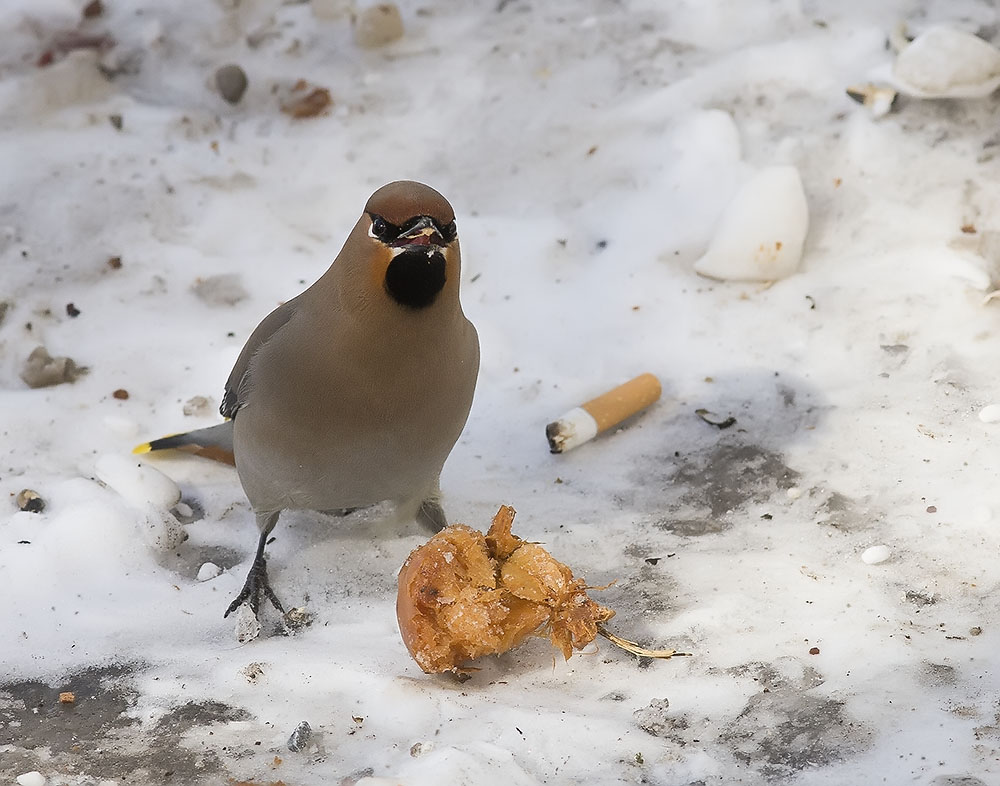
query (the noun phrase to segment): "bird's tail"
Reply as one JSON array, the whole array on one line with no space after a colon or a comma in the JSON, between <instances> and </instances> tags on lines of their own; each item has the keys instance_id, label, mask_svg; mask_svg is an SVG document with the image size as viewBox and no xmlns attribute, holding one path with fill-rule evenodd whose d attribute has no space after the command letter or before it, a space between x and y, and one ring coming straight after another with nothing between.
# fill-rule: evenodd
<instances>
[{"instance_id":1,"label":"bird's tail","mask_svg":"<svg viewBox=\"0 0 1000 786\"><path fill-rule=\"evenodd\" d=\"M210 427L168 436L138 445L133 449L133 453L139 454L168 449L176 449L235 466L233 447L233 422L230 420Z\"/></svg>"}]
</instances>

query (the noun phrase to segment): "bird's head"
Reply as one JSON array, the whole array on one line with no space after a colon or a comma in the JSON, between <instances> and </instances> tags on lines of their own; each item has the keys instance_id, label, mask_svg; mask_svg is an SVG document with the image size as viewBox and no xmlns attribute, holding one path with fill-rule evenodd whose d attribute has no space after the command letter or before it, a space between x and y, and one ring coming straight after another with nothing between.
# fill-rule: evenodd
<instances>
[{"instance_id":1,"label":"bird's head","mask_svg":"<svg viewBox=\"0 0 1000 786\"><path fill-rule=\"evenodd\" d=\"M422 309L432 305L450 282L457 287L460 259L453 208L442 195L428 186L412 181L397 181L383 186L370 197L356 231L365 229L372 268L369 272L394 302L408 309Z\"/></svg>"}]
</instances>

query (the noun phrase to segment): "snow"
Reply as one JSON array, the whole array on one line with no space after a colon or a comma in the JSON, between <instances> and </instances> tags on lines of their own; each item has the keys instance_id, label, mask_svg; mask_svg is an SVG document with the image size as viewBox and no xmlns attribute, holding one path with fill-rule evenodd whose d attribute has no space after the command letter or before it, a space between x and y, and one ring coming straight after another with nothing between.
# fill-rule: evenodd
<instances>
[{"instance_id":1,"label":"snow","mask_svg":"<svg viewBox=\"0 0 1000 786\"><path fill-rule=\"evenodd\" d=\"M0 657L0 780L38 770L50 784L173 783L588 783L991 784L1000 780L998 638L996 427L980 415L998 399L1000 221L995 98L902 101L877 121L844 92L893 68L885 38L902 22L913 35L942 25L997 41L1000 13L979 0L858 2L582 0L401 3L404 37L379 49L357 47L346 1L112 3L81 32L112 35L115 46L76 51L38 68L39 57L79 25L82 0L9 0L0 19L0 302L0 489L0 573L5 591ZM341 518L302 513L283 516L267 554L278 595L315 619L291 636L267 607L260 635L241 646L223 612L242 585L257 541L253 517L232 468L186 455L144 455L145 479L106 471L130 463L136 442L217 422L216 405L232 364L256 322L324 272L373 189L399 177L429 182L454 203L462 245L464 306L481 334L483 365L471 418L441 480L449 519L485 529L502 502L518 509L513 529L573 568L616 613L611 631L650 647L674 647L693 656L648 663L604 645L562 663L541 639L489 661L466 683L424 675L401 644L394 613L396 571L427 534L376 509ZM698 275L693 266L719 238L720 221L742 186L768 167L795 167L810 220L796 272L772 283L719 282ZM659 403L566 455L549 454L544 425L619 381L649 370L664 383ZM30 389L19 373L37 345L90 370L70 383ZM318 117L292 119L279 106L298 79L329 90L334 104ZM235 106L216 94L215 71L230 63L245 70L249 87ZM19 512L13 499L26 487L44 498L43 513ZM303 720L313 729L307 750L291 753L286 741ZM145 485L154 468L178 488L185 508L171 507L171 485ZM860 556L881 545L892 559L870 566ZM736 423L724 430L699 418L699 408ZM197 578L208 561L223 571L208 582ZM59 706L58 691L74 691L75 705Z\"/></svg>"},{"instance_id":2,"label":"snow","mask_svg":"<svg viewBox=\"0 0 1000 786\"><path fill-rule=\"evenodd\" d=\"M180 490L174 481L159 470L142 462L116 454L108 454L97 459L94 466L98 478L121 495L129 503L138 507L147 505L168 509L180 500Z\"/></svg>"}]
</instances>

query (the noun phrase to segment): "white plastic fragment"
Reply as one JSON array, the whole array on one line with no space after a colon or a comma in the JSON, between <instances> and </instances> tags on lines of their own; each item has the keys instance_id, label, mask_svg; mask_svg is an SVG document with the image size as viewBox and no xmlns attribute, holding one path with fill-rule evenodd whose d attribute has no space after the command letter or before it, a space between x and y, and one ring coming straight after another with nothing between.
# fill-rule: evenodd
<instances>
[{"instance_id":1,"label":"white plastic fragment","mask_svg":"<svg viewBox=\"0 0 1000 786\"><path fill-rule=\"evenodd\" d=\"M900 52L892 68L892 75L900 91L921 98L958 97L982 97L992 94L1000 84L1000 51L984 40L970 33L943 26L935 26L922 33Z\"/></svg>"},{"instance_id":2,"label":"white plastic fragment","mask_svg":"<svg viewBox=\"0 0 1000 786\"><path fill-rule=\"evenodd\" d=\"M861 558L864 563L871 565L883 563L889 559L891 555L890 549L884 545L877 545L867 549L862 553Z\"/></svg>"},{"instance_id":3,"label":"white plastic fragment","mask_svg":"<svg viewBox=\"0 0 1000 786\"><path fill-rule=\"evenodd\" d=\"M47 780L39 771L33 771L16 776L16 783L20 786L45 786Z\"/></svg>"},{"instance_id":4,"label":"white plastic fragment","mask_svg":"<svg viewBox=\"0 0 1000 786\"><path fill-rule=\"evenodd\" d=\"M219 566L211 562L205 562L200 568L197 575L197 581L202 582L216 578L222 572Z\"/></svg>"},{"instance_id":5,"label":"white plastic fragment","mask_svg":"<svg viewBox=\"0 0 1000 786\"><path fill-rule=\"evenodd\" d=\"M696 273L717 279L740 281L771 281L787 277L796 271L799 265L809 221L808 206L798 170L794 166L782 165L761 169L741 188L725 210L707 251L694 265Z\"/></svg>"},{"instance_id":6,"label":"white plastic fragment","mask_svg":"<svg viewBox=\"0 0 1000 786\"><path fill-rule=\"evenodd\" d=\"M235 618L235 635L239 643L246 643L253 640L259 636L262 626L247 603L242 603L237 609L234 614Z\"/></svg>"},{"instance_id":7,"label":"white plastic fragment","mask_svg":"<svg viewBox=\"0 0 1000 786\"><path fill-rule=\"evenodd\" d=\"M794 500L801 498L803 493L801 488L792 486L786 490L786 494L789 499Z\"/></svg>"},{"instance_id":8,"label":"white plastic fragment","mask_svg":"<svg viewBox=\"0 0 1000 786\"><path fill-rule=\"evenodd\" d=\"M150 504L157 508L168 509L172 507L180 500L181 494L177 484L162 472L135 459L115 454L108 454L98 459L95 466L97 476L133 506L143 507Z\"/></svg>"},{"instance_id":9,"label":"white plastic fragment","mask_svg":"<svg viewBox=\"0 0 1000 786\"><path fill-rule=\"evenodd\" d=\"M1000 422L1000 405L992 404L984 407L979 411L978 416L980 420L985 423L991 423Z\"/></svg>"}]
</instances>

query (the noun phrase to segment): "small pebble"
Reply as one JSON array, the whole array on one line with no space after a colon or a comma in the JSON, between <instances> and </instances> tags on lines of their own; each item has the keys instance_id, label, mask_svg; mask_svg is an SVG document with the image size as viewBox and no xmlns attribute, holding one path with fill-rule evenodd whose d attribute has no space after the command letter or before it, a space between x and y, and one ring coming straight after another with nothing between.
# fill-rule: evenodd
<instances>
[{"instance_id":1,"label":"small pebble","mask_svg":"<svg viewBox=\"0 0 1000 786\"><path fill-rule=\"evenodd\" d=\"M256 683L258 679L264 675L264 671L262 665L257 662L250 662L245 668L241 670L242 674L246 677L247 681L251 683Z\"/></svg>"},{"instance_id":2,"label":"small pebble","mask_svg":"<svg viewBox=\"0 0 1000 786\"><path fill-rule=\"evenodd\" d=\"M112 256L108 258L107 264L109 268L116 270L122 268L122 260L121 256Z\"/></svg>"},{"instance_id":3,"label":"small pebble","mask_svg":"<svg viewBox=\"0 0 1000 786\"><path fill-rule=\"evenodd\" d=\"M884 545L877 545L867 549L862 553L861 558L864 563L871 565L883 563L889 559L891 555L890 549Z\"/></svg>"},{"instance_id":4,"label":"small pebble","mask_svg":"<svg viewBox=\"0 0 1000 786\"><path fill-rule=\"evenodd\" d=\"M71 704L75 703L75 693L70 691L65 692L61 692L59 695L59 702L63 704Z\"/></svg>"},{"instance_id":5,"label":"small pebble","mask_svg":"<svg viewBox=\"0 0 1000 786\"><path fill-rule=\"evenodd\" d=\"M197 575L197 581L202 582L207 581L215 578L222 572L219 566L211 562L205 562L200 568Z\"/></svg>"},{"instance_id":6,"label":"small pebble","mask_svg":"<svg viewBox=\"0 0 1000 786\"><path fill-rule=\"evenodd\" d=\"M118 131L122 130L123 126L123 115L119 114L112 114L108 116L109 123ZM120 267L120 258L118 258L119 262L118 266Z\"/></svg>"},{"instance_id":7,"label":"small pebble","mask_svg":"<svg viewBox=\"0 0 1000 786\"><path fill-rule=\"evenodd\" d=\"M802 489L798 487L790 487L786 492L788 498L793 500L798 499L802 496Z\"/></svg>"},{"instance_id":8,"label":"small pebble","mask_svg":"<svg viewBox=\"0 0 1000 786\"><path fill-rule=\"evenodd\" d=\"M129 398L129 394L127 390L120 388L114 391L112 395L115 399L122 400L126 400Z\"/></svg>"},{"instance_id":9,"label":"small pebble","mask_svg":"<svg viewBox=\"0 0 1000 786\"><path fill-rule=\"evenodd\" d=\"M404 33L402 18L398 7L391 3L382 3L361 10L354 19L354 37L357 44L364 48L377 48L388 44L401 38Z\"/></svg>"},{"instance_id":10,"label":"small pebble","mask_svg":"<svg viewBox=\"0 0 1000 786\"><path fill-rule=\"evenodd\" d=\"M66 312L69 317L74 318L80 315L82 312L71 302L66 305Z\"/></svg>"},{"instance_id":11,"label":"small pebble","mask_svg":"<svg viewBox=\"0 0 1000 786\"><path fill-rule=\"evenodd\" d=\"M210 414L215 407L211 398L203 396L194 396L183 404L183 414L186 416L201 416Z\"/></svg>"},{"instance_id":12,"label":"small pebble","mask_svg":"<svg viewBox=\"0 0 1000 786\"><path fill-rule=\"evenodd\" d=\"M17 775L16 782L19 786L45 786L47 782L46 778L38 771L32 771L18 776Z\"/></svg>"},{"instance_id":13,"label":"small pebble","mask_svg":"<svg viewBox=\"0 0 1000 786\"><path fill-rule=\"evenodd\" d=\"M73 360L67 357L52 357L44 346L38 346L30 353L20 373L21 378L30 388L38 388L56 385L67 382L74 382L78 377L87 372L86 368L77 366Z\"/></svg>"},{"instance_id":14,"label":"small pebble","mask_svg":"<svg viewBox=\"0 0 1000 786\"><path fill-rule=\"evenodd\" d=\"M333 103L332 97L328 89L320 87L315 87L306 93L302 92L309 87L304 83L301 87L297 85L292 91L291 99L281 104L281 110L295 119L302 119L315 117L325 112Z\"/></svg>"},{"instance_id":15,"label":"small pebble","mask_svg":"<svg viewBox=\"0 0 1000 786\"><path fill-rule=\"evenodd\" d=\"M16 496L15 501L19 510L34 513L39 513L43 511L45 507L45 503L38 493L30 489L22 489Z\"/></svg>"},{"instance_id":16,"label":"small pebble","mask_svg":"<svg viewBox=\"0 0 1000 786\"><path fill-rule=\"evenodd\" d=\"M289 738L287 744L288 749L293 752L298 752L302 750L307 746L312 735L312 730L310 724L306 721L302 721L296 727Z\"/></svg>"},{"instance_id":17,"label":"small pebble","mask_svg":"<svg viewBox=\"0 0 1000 786\"><path fill-rule=\"evenodd\" d=\"M239 274L221 274L197 280L192 288L195 295L205 303L212 306L233 306L249 297L249 293L243 285Z\"/></svg>"},{"instance_id":18,"label":"small pebble","mask_svg":"<svg viewBox=\"0 0 1000 786\"><path fill-rule=\"evenodd\" d=\"M228 102L235 105L241 100L248 86L248 79L245 72L239 65L229 64L219 68L215 74L215 82L220 95Z\"/></svg>"},{"instance_id":19,"label":"small pebble","mask_svg":"<svg viewBox=\"0 0 1000 786\"><path fill-rule=\"evenodd\" d=\"M293 607L286 612L283 618L285 628L288 633L293 634L306 627L312 624L314 617L305 607Z\"/></svg>"},{"instance_id":20,"label":"small pebble","mask_svg":"<svg viewBox=\"0 0 1000 786\"><path fill-rule=\"evenodd\" d=\"M975 626L969 629L969 636L978 636L982 634L982 628L979 626Z\"/></svg>"},{"instance_id":21,"label":"small pebble","mask_svg":"<svg viewBox=\"0 0 1000 786\"><path fill-rule=\"evenodd\" d=\"M978 416L981 421L985 423L991 423L1000 422L1000 405L992 404L984 407L979 411Z\"/></svg>"},{"instance_id":22,"label":"small pebble","mask_svg":"<svg viewBox=\"0 0 1000 786\"><path fill-rule=\"evenodd\" d=\"M810 655L819 655L821 650L817 647L813 647L808 650Z\"/></svg>"},{"instance_id":23,"label":"small pebble","mask_svg":"<svg viewBox=\"0 0 1000 786\"><path fill-rule=\"evenodd\" d=\"M667 738L674 728L674 724L669 712L669 700L665 698L653 698L647 707L636 710L633 714L636 723L642 730L655 737Z\"/></svg>"}]
</instances>

